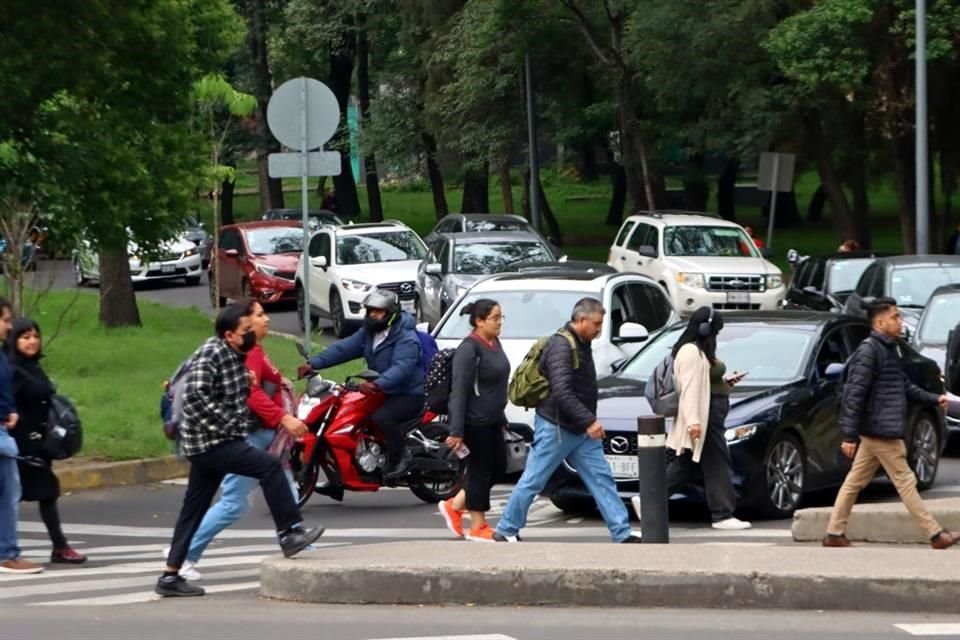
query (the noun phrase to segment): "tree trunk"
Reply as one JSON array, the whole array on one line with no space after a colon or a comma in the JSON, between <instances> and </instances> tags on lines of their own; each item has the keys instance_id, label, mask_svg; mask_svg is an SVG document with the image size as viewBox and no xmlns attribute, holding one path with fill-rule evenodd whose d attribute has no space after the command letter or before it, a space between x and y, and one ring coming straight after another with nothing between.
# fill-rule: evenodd
<instances>
[{"instance_id":1,"label":"tree trunk","mask_svg":"<svg viewBox=\"0 0 960 640\"><path fill-rule=\"evenodd\" d=\"M514 204L511 180L511 168L509 158L502 160L499 166L499 180L503 205L503 213L510 214L514 214Z\"/></svg>"},{"instance_id":2,"label":"tree trunk","mask_svg":"<svg viewBox=\"0 0 960 640\"><path fill-rule=\"evenodd\" d=\"M489 169L487 163L483 163L480 169L468 168L464 173L463 196L461 213L489 213Z\"/></svg>"},{"instance_id":3,"label":"tree trunk","mask_svg":"<svg viewBox=\"0 0 960 640\"><path fill-rule=\"evenodd\" d=\"M639 124L636 118L631 85L632 77L621 78L617 85L616 98L618 105L618 115L620 130L621 162L625 172L626 186L630 210L634 212L646 209L655 210L656 202L648 173L645 169L646 162L645 153L639 134Z\"/></svg>"},{"instance_id":4,"label":"tree trunk","mask_svg":"<svg viewBox=\"0 0 960 640\"><path fill-rule=\"evenodd\" d=\"M545 193L541 181L538 186L540 209L542 220L545 221L548 228L547 236L550 241L559 246L563 244L562 230L556 217L553 212ZM529 168L525 168L522 175L522 179L523 189L521 197L521 208L525 217L530 221L531 217L530 199L529 197L530 191L530 173Z\"/></svg>"},{"instance_id":5,"label":"tree trunk","mask_svg":"<svg viewBox=\"0 0 960 640\"><path fill-rule=\"evenodd\" d=\"M221 186L221 225L231 225L235 223L234 210L234 199L235 181L224 180ZM213 233L217 233L220 231L214 228Z\"/></svg>"},{"instance_id":6,"label":"tree trunk","mask_svg":"<svg viewBox=\"0 0 960 640\"><path fill-rule=\"evenodd\" d=\"M358 95L362 122L370 122L370 106L369 43L366 25L366 16L360 15L358 19L358 37L357 52L358 66L357 73ZM364 158L365 170L365 179L367 191L369 220L377 222L383 221L383 209L375 154L371 153Z\"/></svg>"},{"instance_id":7,"label":"tree trunk","mask_svg":"<svg viewBox=\"0 0 960 640\"><path fill-rule=\"evenodd\" d=\"M592 140L586 139L582 139L575 142L573 146L577 156L578 162L578 171L581 179L585 182L593 182L599 180L599 172L595 155L595 148Z\"/></svg>"},{"instance_id":8,"label":"tree trunk","mask_svg":"<svg viewBox=\"0 0 960 640\"><path fill-rule=\"evenodd\" d=\"M445 193L444 178L435 157L437 149L436 141L434 137L425 131L422 135L423 144L426 151L426 159L427 171L430 183L436 217L438 220L449 214L449 209Z\"/></svg>"},{"instance_id":9,"label":"tree trunk","mask_svg":"<svg viewBox=\"0 0 960 640\"><path fill-rule=\"evenodd\" d=\"M280 146L273 138L269 131L266 116L267 105L272 94L272 78L268 58L268 28L266 14L266 0L249 0L244 4L247 10L248 34L248 45L254 81L254 95L257 100L257 108L255 114L255 126L258 143L257 150L260 202L261 210L284 207L284 199L281 179L268 177L268 154L280 151Z\"/></svg>"},{"instance_id":10,"label":"tree trunk","mask_svg":"<svg viewBox=\"0 0 960 640\"><path fill-rule=\"evenodd\" d=\"M718 212L721 217L727 220L734 221L736 218L736 181L740 166L740 162L738 158L734 157L728 157L725 162L717 181L717 202Z\"/></svg>"},{"instance_id":11,"label":"tree trunk","mask_svg":"<svg viewBox=\"0 0 960 640\"><path fill-rule=\"evenodd\" d=\"M853 218L851 209L841 181L835 167L832 152L832 146L825 138L819 112L808 115L805 119L805 123L808 135L808 141L815 156L818 173L823 188L829 201L837 229L841 236L845 240L854 238L856 231L853 227Z\"/></svg>"},{"instance_id":12,"label":"tree trunk","mask_svg":"<svg viewBox=\"0 0 960 640\"><path fill-rule=\"evenodd\" d=\"M340 41L331 49L329 56L329 76L328 85L336 97L342 115L347 113L353 76L356 51L356 33L352 28L348 28L341 35ZM341 174L333 177L339 211L344 217L353 218L359 215L361 211L358 193L353 173L350 153L349 132L341 128L332 145L341 152Z\"/></svg>"},{"instance_id":13,"label":"tree trunk","mask_svg":"<svg viewBox=\"0 0 960 640\"><path fill-rule=\"evenodd\" d=\"M134 326L141 326L142 324L131 279L127 250L125 246L118 248L102 246L99 253L100 291L100 324L108 328Z\"/></svg>"},{"instance_id":14,"label":"tree trunk","mask_svg":"<svg viewBox=\"0 0 960 640\"><path fill-rule=\"evenodd\" d=\"M818 223L822 221L824 209L826 204L826 191L821 183L815 191L811 198L808 208L807 216L809 222Z\"/></svg>"},{"instance_id":15,"label":"tree trunk","mask_svg":"<svg viewBox=\"0 0 960 640\"><path fill-rule=\"evenodd\" d=\"M612 194L605 222L609 226L618 227L622 224L623 220L627 194L625 170L621 164L611 163L611 188Z\"/></svg>"},{"instance_id":16,"label":"tree trunk","mask_svg":"<svg viewBox=\"0 0 960 640\"><path fill-rule=\"evenodd\" d=\"M894 162L894 184L897 197L901 235L903 242L903 253L911 254L916 252L915 206L914 147L913 135L901 130L900 135L893 140Z\"/></svg>"},{"instance_id":17,"label":"tree trunk","mask_svg":"<svg viewBox=\"0 0 960 640\"><path fill-rule=\"evenodd\" d=\"M690 211L706 212L709 196L709 187L704 169L704 158L702 153L696 152L690 155L687 165L687 171L684 177L683 187L684 197L684 207Z\"/></svg>"}]
</instances>

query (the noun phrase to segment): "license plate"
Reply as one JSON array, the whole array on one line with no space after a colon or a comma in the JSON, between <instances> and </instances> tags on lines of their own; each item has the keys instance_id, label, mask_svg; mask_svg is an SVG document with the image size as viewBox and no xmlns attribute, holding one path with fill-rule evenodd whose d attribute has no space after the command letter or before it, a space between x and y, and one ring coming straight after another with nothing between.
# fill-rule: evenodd
<instances>
[{"instance_id":1,"label":"license plate","mask_svg":"<svg viewBox=\"0 0 960 640\"><path fill-rule=\"evenodd\" d=\"M733 304L750 304L750 294L747 292L727 292L727 302Z\"/></svg>"},{"instance_id":2,"label":"license plate","mask_svg":"<svg viewBox=\"0 0 960 640\"><path fill-rule=\"evenodd\" d=\"M632 479L638 477L638 458L634 456L614 455L607 455L605 456L614 478L623 479Z\"/></svg>"},{"instance_id":3,"label":"license plate","mask_svg":"<svg viewBox=\"0 0 960 640\"><path fill-rule=\"evenodd\" d=\"M175 265L161 265L161 272L164 273L173 273L177 270L176 269Z\"/></svg>"}]
</instances>

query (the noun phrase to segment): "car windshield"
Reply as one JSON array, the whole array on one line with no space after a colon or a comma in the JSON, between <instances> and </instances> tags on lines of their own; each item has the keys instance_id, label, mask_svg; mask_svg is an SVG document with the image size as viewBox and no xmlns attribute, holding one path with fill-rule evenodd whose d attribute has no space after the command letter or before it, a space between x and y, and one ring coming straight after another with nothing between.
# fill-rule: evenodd
<instances>
[{"instance_id":1,"label":"car windshield","mask_svg":"<svg viewBox=\"0 0 960 640\"><path fill-rule=\"evenodd\" d=\"M921 324L918 330L919 341L926 345L945 345L949 334L960 322L960 295L941 295L933 299L925 310Z\"/></svg>"},{"instance_id":2,"label":"car windshield","mask_svg":"<svg viewBox=\"0 0 960 640\"><path fill-rule=\"evenodd\" d=\"M890 296L896 299L898 306L910 308L920 308L924 307L935 289L943 285L960 282L960 265L927 265L896 268L892 271L890 285Z\"/></svg>"},{"instance_id":3,"label":"car windshield","mask_svg":"<svg viewBox=\"0 0 960 640\"><path fill-rule=\"evenodd\" d=\"M467 304L480 298L488 298L494 300L500 305L504 318L500 338L505 340L514 339L536 339L554 332L563 325L577 301L587 296L597 297L597 292L579 291L548 291L538 290L503 291L484 291L480 293L468 293L459 301L454 310L440 326L437 335L437 339L460 339L468 336L472 329L469 323L469 315L460 315L460 310Z\"/></svg>"},{"instance_id":4,"label":"car windshield","mask_svg":"<svg viewBox=\"0 0 960 640\"><path fill-rule=\"evenodd\" d=\"M298 253L303 251L304 241L302 230L294 227L266 227L268 228L247 229L245 233L251 252L255 255L272 255L288 253Z\"/></svg>"},{"instance_id":5,"label":"car windshield","mask_svg":"<svg viewBox=\"0 0 960 640\"><path fill-rule=\"evenodd\" d=\"M513 264L521 262L547 262L552 260L550 253L540 242L477 242L475 243L457 243L454 247L454 266L453 271L457 273L482 275L496 273L507 270Z\"/></svg>"},{"instance_id":6,"label":"car windshield","mask_svg":"<svg viewBox=\"0 0 960 640\"><path fill-rule=\"evenodd\" d=\"M313 230L324 224L335 225L341 224L341 222L335 214L323 212L308 212L308 223ZM302 212L291 211L282 213L282 219L290 221L302 221Z\"/></svg>"},{"instance_id":7,"label":"car windshield","mask_svg":"<svg viewBox=\"0 0 960 640\"><path fill-rule=\"evenodd\" d=\"M411 231L397 231L393 232L367 233L360 235L337 236L337 263L344 265L353 265L413 260L421 260L426 254L426 249L419 237Z\"/></svg>"},{"instance_id":8,"label":"car windshield","mask_svg":"<svg viewBox=\"0 0 960 640\"><path fill-rule=\"evenodd\" d=\"M743 384L773 385L785 383L800 376L807 351L814 334L804 330L764 325L728 323L718 335L717 357L725 363L727 371L749 372ZM670 351L687 325L681 325L662 333L634 357L618 375L639 380L645 380Z\"/></svg>"},{"instance_id":9,"label":"car windshield","mask_svg":"<svg viewBox=\"0 0 960 640\"><path fill-rule=\"evenodd\" d=\"M505 231L527 231L529 228L525 222L509 220L471 220L469 219L465 221L465 231L475 233Z\"/></svg>"},{"instance_id":10,"label":"car windshield","mask_svg":"<svg viewBox=\"0 0 960 640\"><path fill-rule=\"evenodd\" d=\"M840 293L851 292L855 289L861 275L874 260L873 258L863 258L859 259L850 259L838 260L832 263L830 267L828 283L828 293Z\"/></svg>"},{"instance_id":11,"label":"car windshield","mask_svg":"<svg viewBox=\"0 0 960 640\"><path fill-rule=\"evenodd\" d=\"M741 229L734 227L712 226L672 226L665 229L663 242L665 255L672 256L752 257L758 257L759 255L751 240Z\"/></svg>"}]
</instances>

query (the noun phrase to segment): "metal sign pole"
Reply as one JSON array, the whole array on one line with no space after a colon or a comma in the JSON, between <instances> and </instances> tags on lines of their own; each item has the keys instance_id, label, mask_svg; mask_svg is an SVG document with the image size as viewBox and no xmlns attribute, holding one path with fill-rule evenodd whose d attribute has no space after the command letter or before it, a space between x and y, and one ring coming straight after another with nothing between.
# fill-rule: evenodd
<instances>
[{"instance_id":1,"label":"metal sign pole","mask_svg":"<svg viewBox=\"0 0 960 640\"><path fill-rule=\"evenodd\" d=\"M772 237L774 229L776 205L779 188L779 172L780 154L778 153L773 155L772 183L770 209L768 225L768 230L766 246L772 248Z\"/></svg>"},{"instance_id":2,"label":"metal sign pole","mask_svg":"<svg viewBox=\"0 0 960 640\"><path fill-rule=\"evenodd\" d=\"M301 165L301 191L303 235L303 253L302 257L303 267L304 305L303 311L304 333L304 347L309 354L311 349L310 272L309 253L308 249L310 234L308 215L308 176L309 146L307 136L308 129L307 78L301 76L300 81L301 111L301 143L300 147Z\"/></svg>"},{"instance_id":3,"label":"metal sign pole","mask_svg":"<svg viewBox=\"0 0 960 640\"><path fill-rule=\"evenodd\" d=\"M930 238L929 223L928 112L927 77L927 53L926 0L916 0L916 45L915 62L916 90L915 129L915 150L916 248L915 254L922 255L929 253Z\"/></svg>"}]
</instances>

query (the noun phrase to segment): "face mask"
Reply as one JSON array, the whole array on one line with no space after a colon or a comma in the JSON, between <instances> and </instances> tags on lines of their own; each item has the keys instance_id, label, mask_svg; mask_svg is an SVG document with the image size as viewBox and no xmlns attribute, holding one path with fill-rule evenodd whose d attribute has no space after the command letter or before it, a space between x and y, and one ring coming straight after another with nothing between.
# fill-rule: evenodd
<instances>
[{"instance_id":1,"label":"face mask","mask_svg":"<svg viewBox=\"0 0 960 640\"><path fill-rule=\"evenodd\" d=\"M238 347L240 352L245 353L249 352L256 344L256 336L254 332L251 331L243 335L243 340L240 346Z\"/></svg>"},{"instance_id":2,"label":"face mask","mask_svg":"<svg viewBox=\"0 0 960 640\"><path fill-rule=\"evenodd\" d=\"M385 316L380 320L376 320L369 316L366 316L364 320L366 326L369 332L374 333L378 333L386 329L389 325L389 317Z\"/></svg>"}]
</instances>

